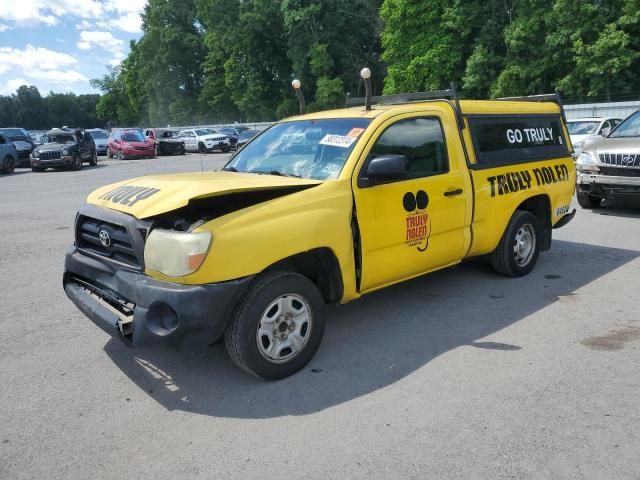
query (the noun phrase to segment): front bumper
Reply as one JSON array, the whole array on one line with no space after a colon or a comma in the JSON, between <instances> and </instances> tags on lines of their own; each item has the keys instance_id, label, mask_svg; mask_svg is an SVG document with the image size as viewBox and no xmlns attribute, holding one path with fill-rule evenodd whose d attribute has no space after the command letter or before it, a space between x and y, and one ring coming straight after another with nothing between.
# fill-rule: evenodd
<instances>
[{"instance_id":1,"label":"front bumper","mask_svg":"<svg viewBox=\"0 0 640 480\"><path fill-rule=\"evenodd\" d=\"M636 197L640 198L640 177L609 175L603 175L599 173L593 173L579 172L577 179L577 187L580 192L585 192L601 198L608 198L617 197L621 198Z\"/></svg>"},{"instance_id":2,"label":"front bumper","mask_svg":"<svg viewBox=\"0 0 640 480\"><path fill-rule=\"evenodd\" d=\"M209 345L221 336L235 305L253 277L220 283L200 285L188 285L159 281L140 273L116 267L110 263L84 254L73 246L66 255L63 283L66 294L82 312L100 328L111 335L127 340L135 346L156 346L189 348Z\"/></svg>"},{"instance_id":3,"label":"front bumper","mask_svg":"<svg viewBox=\"0 0 640 480\"><path fill-rule=\"evenodd\" d=\"M42 160L39 158L35 158L31 157L30 164L31 162L31 167L44 168L54 168L67 167L72 163L73 157L70 155L55 159Z\"/></svg>"},{"instance_id":4,"label":"front bumper","mask_svg":"<svg viewBox=\"0 0 640 480\"><path fill-rule=\"evenodd\" d=\"M216 142L207 142L206 141L205 146L208 150L225 149L230 149L230 143L227 141L218 141Z\"/></svg>"},{"instance_id":5,"label":"front bumper","mask_svg":"<svg viewBox=\"0 0 640 480\"><path fill-rule=\"evenodd\" d=\"M102 146L96 145L96 154L100 156L108 155L107 154L107 147L106 145Z\"/></svg>"}]
</instances>

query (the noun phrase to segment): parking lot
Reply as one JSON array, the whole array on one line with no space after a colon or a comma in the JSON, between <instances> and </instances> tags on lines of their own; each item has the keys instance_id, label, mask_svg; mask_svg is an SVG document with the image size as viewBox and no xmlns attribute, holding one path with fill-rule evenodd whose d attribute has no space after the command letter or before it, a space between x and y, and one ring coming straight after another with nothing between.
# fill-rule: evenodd
<instances>
[{"instance_id":1,"label":"parking lot","mask_svg":"<svg viewBox=\"0 0 640 480\"><path fill-rule=\"evenodd\" d=\"M183 353L133 350L99 330L68 301L62 289L63 255L73 241L73 217L89 193L99 186L146 174L220 169L229 155L214 153L129 161L106 160L78 171L34 173L24 168L0 179L0 329L0 479L225 478L324 478L623 479L640 479L640 316L639 312L640 210L619 209L581 210L567 227L554 231L554 243L529 276L513 280L496 275L482 258L399 285L330 310L325 339L310 365L297 375L275 383L249 377L233 365L220 342L203 351Z\"/></svg>"}]
</instances>

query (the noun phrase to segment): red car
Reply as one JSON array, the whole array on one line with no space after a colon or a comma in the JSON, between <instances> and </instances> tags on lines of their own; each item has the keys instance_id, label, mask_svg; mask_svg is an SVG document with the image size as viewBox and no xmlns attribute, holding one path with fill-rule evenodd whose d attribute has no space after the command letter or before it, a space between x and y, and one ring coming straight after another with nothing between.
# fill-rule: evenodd
<instances>
[{"instance_id":1,"label":"red car","mask_svg":"<svg viewBox=\"0 0 640 480\"><path fill-rule=\"evenodd\" d=\"M155 146L153 141L145 137L141 130L119 130L112 133L109 139L107 147L108 158L126 159L143 157L150 158L154 158L155 154Z\"/></svg>"}]
</instances>

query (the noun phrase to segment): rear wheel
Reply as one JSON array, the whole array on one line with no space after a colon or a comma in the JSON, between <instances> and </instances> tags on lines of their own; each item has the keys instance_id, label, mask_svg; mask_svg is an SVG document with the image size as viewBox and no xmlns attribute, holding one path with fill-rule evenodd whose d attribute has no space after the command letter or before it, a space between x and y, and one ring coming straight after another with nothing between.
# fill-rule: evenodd
<instances>
[{"instance_id":1,"label":"rear wheel","mask_svg":"<svg viewBox=\"0 0 640 480\"><path fill-rule=\"evenodd\" d=\"M577 192L577 200L579 204L583 208L588 209L592 209L599 208L602 202L602 198L593 196L586 192Z\"/></svg>"},{"instance_id":2,"label":"rear wheel","mask_svg":"<svg viewBox=\"0 0 640 480\"><path fill-rule=\"evenodd\" d=\"M495 271L505 276L516 277L528 274L536 264L539 254L539 236L540 228L538 218L530 212L520 210L515 212L497 248L491 255L491 262Z\"/></svg>"},{"instance_id":3,"label":"rear wheel","mask_svg":"<svg viewBox=\"0 0 640 480\"><path fill-rule=\"evenodd\" d=\"M15 159L10 155L6 155L2 162L0 166L0 173L7 174L13 173L15 169Z\"/></svg>"},{"instance_id":4,"label":"rear wheel","mask_svg":"<svg viewBox=\"0 0 640 480\"><path fill-rule=\"evenodd\" d=\"M308 278L294 272L275 271L265 273L256 278L245 294L237 307L224 335L226 348L233 361L241 368L251 374L272 380L282 379L295 373L304 367L313 357L320 345L324 331L324 320L323 315L324 301L317 287Z\"/></svg>"},{"instance_id":5,"label":"rear wheel","mask_svg":"<svg viewBox=\"0 0 640 480\"><path fill-rule=\"evenodd\" d=\"M185 155L186 153L186 149L184 145L183 144L180 148L179 153L181 155Z\"/></svg>"}]
</instances>

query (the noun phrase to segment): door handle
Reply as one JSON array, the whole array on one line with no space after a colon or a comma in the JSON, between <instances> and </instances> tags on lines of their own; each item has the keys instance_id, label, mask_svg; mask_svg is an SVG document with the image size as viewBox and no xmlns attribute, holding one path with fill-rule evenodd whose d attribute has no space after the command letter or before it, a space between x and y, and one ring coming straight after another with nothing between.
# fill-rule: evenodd
<instances>
[{"instance_id":1,"label":"door handle","mask_svg":"<svg viewBox=\"0 0 640 480\"><path fill-rule=\"evenodd\" d=\"M458 189L450 190L444 192L444 196L448 197L452 196L456 196L461 194L463 193L463 189L459 188Z\"/></svg>"}]
</instances>

